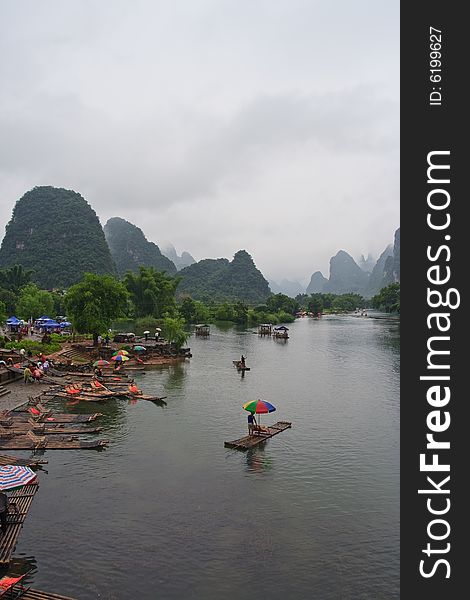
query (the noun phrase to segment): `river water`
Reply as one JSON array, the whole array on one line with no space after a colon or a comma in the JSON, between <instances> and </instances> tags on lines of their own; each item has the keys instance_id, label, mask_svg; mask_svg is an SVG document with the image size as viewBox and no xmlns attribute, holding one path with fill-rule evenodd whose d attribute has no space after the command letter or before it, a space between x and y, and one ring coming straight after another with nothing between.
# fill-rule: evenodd
<instances>
[{"instance_id":1,"label":"river water","mask_svg":"<svg viewBox=\"0 0 470 600\"><path fill-rule=\"evenodd\" d=\"M40 485L15 552L38 567L30 579L34 587L85 599L139 599L258 600L261 594L272 599L364 600L394 599L399 597L399 327L396 320L330 316L320 320L300 319L290 326L290 338L286 343L230 327L212 327L209 339L189 338L193 358L181 364L156 368L135 378L146 393L168 396L166 408L142 401L131 404L121 399L80 407L81 412L105 412L100 422L111 445L104 451L47 451L48 465L39 473ZM247 413L240 408L245 401L264 398L278 408L275 413L262 417L262 423L290 420L294 427L267 441L264 447L245 453L224 448L224 441L240 437L246 430ZM231 364L243 353L251 370L242 377Z\"/></svg>"}]
</instances>

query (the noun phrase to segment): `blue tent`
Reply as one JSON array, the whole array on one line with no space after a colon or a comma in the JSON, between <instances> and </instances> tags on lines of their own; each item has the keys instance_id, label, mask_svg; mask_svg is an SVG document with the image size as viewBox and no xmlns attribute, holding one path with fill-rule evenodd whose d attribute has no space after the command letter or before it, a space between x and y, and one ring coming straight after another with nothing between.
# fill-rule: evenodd
<instances>
[{"instance_id":1,"label":"blue tent","mask_svg":"<svg viewBox=\"0 0 470 600\"><path fill-rule=\"evenodd\" d=\"M20 324L20 320L15 316L12 316L8 318L6 322L9 325L16 325Z\"/></svg>"},{"instance_id":2,"label":"blue tent","mask_svg":"<svg viewBox=\"0 0 470 600\"><path fill-rule=\"evenodd\" d=\"M48 316L43 315L43 316L35 320L38 321L51 321L52 319Z\"/></svg>"},{"instance_id":3,"label":"blue tent","mask_svg":"<svg viewBox=\"0 0 470 600\"><path fill-rule=\"evenodd\" d=\"M56 328L60 327L60 324L56 321L51 319L49 321L45 321L40 325L44 328Z\"/></svg>"},{"instance_id":4,"label":"blue tent","mask_svg":"<svg viewBox=\"0 0 470 600\"><path fill-rule=\"evenodd\" d=\"M71 327L72 324L71 323L67 321L64 321L60 323L60 327L62 328Z\"/></svg>"}]
</instances>

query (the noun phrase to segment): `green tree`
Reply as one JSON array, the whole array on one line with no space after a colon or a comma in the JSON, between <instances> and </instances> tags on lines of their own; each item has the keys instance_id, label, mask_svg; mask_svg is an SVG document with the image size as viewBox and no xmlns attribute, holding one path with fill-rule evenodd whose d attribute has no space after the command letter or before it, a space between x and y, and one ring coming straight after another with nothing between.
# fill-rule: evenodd
<instances>
[{"instance_id":1,"label":"green tree","mask_svg":"<svg viewBox=\"0 0 470 600\"><path fill-rule=\"evenodd\" d=\"M324 308L323 301L323 295L319 293L314 293L309 296L306 302L306 306L308 311L315 314L322 313Z\"/></svg>"},{"instance_id":2,"label":"green tree","mask_svg":"<svg viewBox=\"0 0 470 600\"><path fill-rule=\"evenodd\" d=\"M128 271L125 276L124 280L124 284L128 291L133 304L136 317L151 316L158 318L162 318L165 313L174 313L176 309L175 294L179 281L179 277L173 277L164 272L157 271L152 267L147 267L141 266L138 273Z\"/></svg>"},{"instance_id":3,"label":"green tree","mask_svg":"<svg viewBox=\"0 0 470 600\"><path fill-rule=\"evenodd\" d=\"M371 301L373 307L388 312L400 312L400 283L393 283L381 289L378 294L373 297Z\"/></svg>"},{"instance_id":4,"label":"green tree","mask_svg":"<svg viewBox=\"0 0 470 600\"><path fill-rule=\"evenodd\" d=\"M34 284L30 283L22 288L20 292L16 309L19 317L27 321L31 316L35 319L45 314L50 315L53 313L54 305L53 297L51 293L45 290L41 290Z\"/></svg>"},{"instance_id":5,"label":"green tree","mask_svg":"<svg viewBox=\"0 0 470 600\"><path fill-rule=\"evenodd\" d=\"M266 303L267 307L270 312L276 312L281 311L292 314L296 313L299 307L298 302L294 299L284 294L280 293L269 297Z\"/></svg>"},{"instance_id":6,"label":"green tree","mask_svg":"<svg viewBox=\"0 0 470 600\"><path fill-rule=\"evenodd\" d=\"M6 320L7 316L6 306L4 302L0 300L0 321L2 322Z\"/></svg>"},{"instance_id":7,"label":"green tree","mask_svg":"<svg viewBox=\"0 0 470 600\"><path fill-rule=\"evenodd\" d=\"M186 323L195 323L196 307L196 303L191 297L187 296L183 299L179 308L179 312L181 316L185 319Z\"/></svg>"},{"instance_id":8,"label":"green tree","mask_svg":"<svg viewBox=\"0 0 470 600\"><path fill-rule=\"evenodd\" d=\"M174 344L178 349L182 347L186 342L189 337L189 332L185 330L185 321L183 317L164 317L162 324L163 334L165 339Z\"/></svg>"},{"instance_id":9,"label":"green tree","mask_svg":"<svg viewBox=\"0 0 470 600\"><path fill-rule=\"evenodd\" d=\"M6 310L9 316L10 316L16 313L17 295L9 289L0 288L0 300L5 304Z\"/></svg>"},{"instance_id":10,"label":"green tree","mask_svg":"<svg viewBox=\"0 0 470 600\"><path fill-rule=\"evenodd\" d=\"M65 300L68 316L71 320L75 329L80 333L92 333L95 346L99 334L109 329L113 320L125 315L125 310L127 306L128 294L123 284L110 275L98 275L86 272L82 281L69 288Z\"/></svg>"},{"instance_id":11,"label":"green tree","mask_svg":"<svg viewBox=\"0 0 470 600\"><path fill-rule=\"evenodd\" d=\"M343 294L335 297L332 303L332 309L336 311L352 311L358 307L362 307L365 305L365 301L363 297L358 294L352 293L350 294Z\"/></svg>"},{"instance_id":12,"label":"green tree","mask_svg":"<svg viewBox=\"0 0 470 600\"><path fill-rule=\"evenodd\" d=\"M16 294L18 293L20 289L31 281L32 270L24 269L22 265L15 265L7 269L0 270L0 287L11 291Z\"/></svg>"}]
</instances>

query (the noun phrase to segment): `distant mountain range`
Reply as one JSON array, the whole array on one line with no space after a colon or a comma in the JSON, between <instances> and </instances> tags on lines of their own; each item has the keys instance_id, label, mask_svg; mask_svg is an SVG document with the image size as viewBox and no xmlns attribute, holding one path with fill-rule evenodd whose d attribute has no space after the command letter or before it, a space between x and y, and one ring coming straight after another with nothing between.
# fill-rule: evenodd
<instances>
[{"instance_id":1,"label":"distant mountain range","mask_svg":"<svg viewBox=\"0 0 470 600\"><path fill-rule=\"evenodd\" d=\"M189 253L185 251L182 252L181 256L178 256L175 248L172 244L168 244L160 249L162 254L172 261L178 270L182 269L195 263L195 259Z\"/></svg>"},{"instance_id":2,"label":"distant mountain range","mask_svg":"<svg viewBox=\"0 0 470 600\"><path fill-rule=\"evenodd\" d=\"M113 217L108 220L104 227L104 233L118 273L122 277L128 270L137 271L139 266L154 267L156 270L165 271L171 274L175 274L177 269L173 262L163 255L156 244L147 240L141 229L129 222L119 217Z\"/></svg>"},{"instance_id":3,"label":"distant mountain range","mask_svg":"<svg viewBox=\"0 0 470 600\"><path fill-rule=\"evenodd\" d=\"M225 259L205 259L183 269L178 273L182 278L177 291L180 296L188 295L197 300L206 301L241 301L251 304L264 303L271 294L269 286L267 281L256 267L252 258L245 250L240 250L234 256L232 261Z\"/></svg>"},{"instance_id":4,"label":"distant mountain range","mask_svg":"<svg viewBox=\"0 0 470 600\"><path fill-rule=\"evenodd\" d=\"M139 227L119 217L110 218L103 229L95 212L82 196L74 191L48 186L40 186L28 191L17 202L0 248L0 269L17 264L33 270L33 280L40 286L47 289L67 287L81 280L84 272L107 273L123 276L127 270L136 271L141 265L181 276L178 295L189 295L196 299L208 301L241 300L251 304L264 303L271 293L282 293L292 297L305 292L301 282L284 278L280 283L273 281L268 282L245 250L238 251L230 262L227 258L205 259L198 262L186 251L179 256L171 243L162 248L147 239ZM329 279L319 271L314 272L305 293L328 292L338 294L353 292L369 297L377 293L382 287L400 279L400 229L395 232L394 244L387 246L375 263L371 255L359 257L358 263L343 249L330 259Z\"/></svg>"},{"instance_id":5,"label":"distant mountain range","mask_svg":"<svg viewBox=\"0 0 470 600\"><path fill-rule=\"evenodd\" d=\"M371 269L371 256L366 259L362 256L359 261L366 269L360 267L348 253L342 250L330 259L330 272L328 280L319 270L314 273L305 293L327 293L342 294L351 292L359 294L369 298L378 293L381 288L394 282L400 281L400 228L395 233L393 247L391 244L387 246Z\"/></svg>"}]
</instances>

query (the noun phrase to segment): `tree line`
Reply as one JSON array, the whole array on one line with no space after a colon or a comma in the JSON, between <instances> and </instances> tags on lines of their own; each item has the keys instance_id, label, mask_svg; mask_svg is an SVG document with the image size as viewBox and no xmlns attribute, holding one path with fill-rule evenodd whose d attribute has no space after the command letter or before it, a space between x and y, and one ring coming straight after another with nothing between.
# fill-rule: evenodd
<instances>
[{"instance_id":1,"label":"tree line","mask_svg":"<svg viewBox=\"0 0 470 600\"><path fill-rule=\"evenodd\" d=\"M32 271L15 266L0 271L0 315L3 320L12 313L25 320L36 319L44 314L50 316L67 315L77 333L93 334L95 340L121 318L157 323L162 327L165 338L179 346L183 345L187 338L187 326L192 323L210 323L216 321L227 321L243 325L254 325L265 322L276 324L292 322L299 311L304 310L315 314L327 312L344 312L371 305L359 294L305 294L292 298L284 294L273 294L262 304L250 306L241 301L231 302L204 302L195 300L188 295L178 298L176 292L180 278L155 269L141 266L138 272L128 271L121 280L111 275L85 273L81 281L65 290L48 291L39 289L31 280ZM388 311L399 311L399 284L393 284L383 289L372 299L371 304Z\"/></svg>"}]
</instances>

